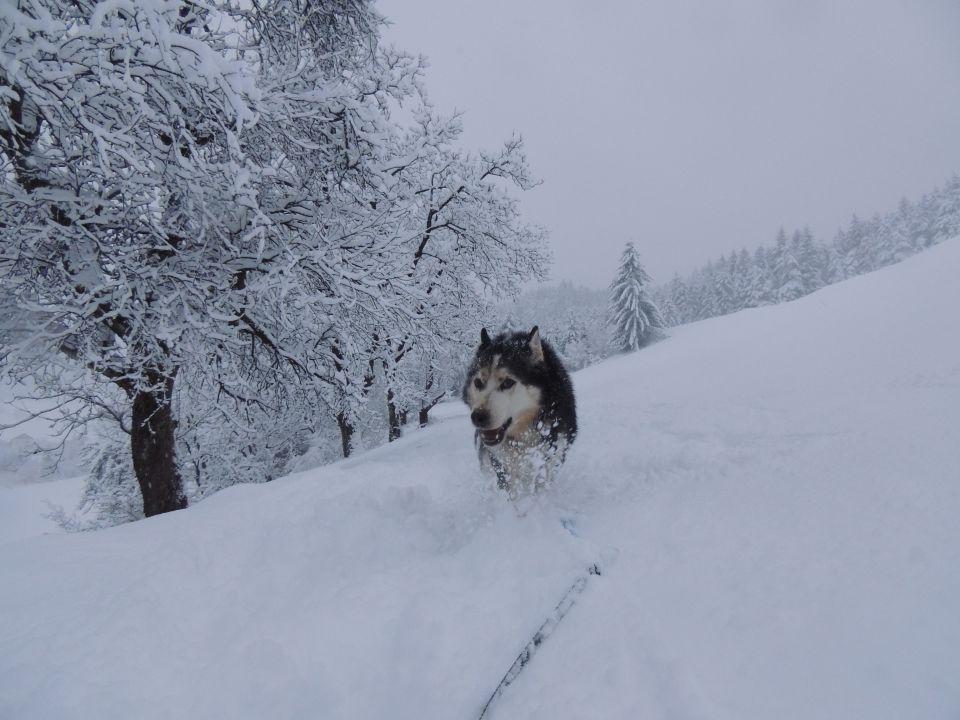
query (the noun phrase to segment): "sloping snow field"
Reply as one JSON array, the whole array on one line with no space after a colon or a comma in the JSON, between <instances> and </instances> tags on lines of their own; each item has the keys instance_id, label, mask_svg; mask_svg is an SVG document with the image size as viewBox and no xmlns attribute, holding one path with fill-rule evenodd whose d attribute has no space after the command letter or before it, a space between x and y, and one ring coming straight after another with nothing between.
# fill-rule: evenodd
<instances>
[{"instance_id":1,"label":"sloping snow field","mask_svg":"<svg viewBox=\"0 0 960 720\"><path fill-rule=\"evenodd\" d=\"M444 406L440 422L387 447L266 485L235 487L184 511L93 534L36 536L0 544L0 718L320 718L475 719L506 669L576 577L598 559L604 567L519 678L489 711L492 718L918 719L960 717L960 322L960 239L887 269L834 286L790 304L753 310L676 329L667 341L576 374L582 431L558 484L521 518L478 472L467 415L455 404ZM573 521L578 537L564 530L560 519Z\"/></svg>"}]
</instances>

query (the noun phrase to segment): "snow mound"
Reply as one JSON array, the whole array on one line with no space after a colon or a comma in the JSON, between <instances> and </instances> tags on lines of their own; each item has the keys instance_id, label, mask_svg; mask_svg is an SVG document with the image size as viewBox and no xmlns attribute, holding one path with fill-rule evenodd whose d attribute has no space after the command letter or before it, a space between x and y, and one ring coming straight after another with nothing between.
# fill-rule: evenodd
<instances>
[{"instance_id":1,"label":"snow mound","mask_svg":"<svg viewBox=\"0 0 960 720\"><path fill-rule=\"evenodd\" d=\"M96 533L35 537L0 544L0 717L35 718L346 718L475 718L502 675L575 578L600 557L606 565L530 665L490 711L493 718L948 718L960 712L960 366L960 341L953 316L960 305L960 240L951 241L893 267L835 285L787 305L757 309L678 328L667 341L574 374L582 431L556 486L521 518L476 469L467 415L453 403L442 409L443 422L362 456L263 485L231 488L188 510Z\"/></svg>"}]
</instances>

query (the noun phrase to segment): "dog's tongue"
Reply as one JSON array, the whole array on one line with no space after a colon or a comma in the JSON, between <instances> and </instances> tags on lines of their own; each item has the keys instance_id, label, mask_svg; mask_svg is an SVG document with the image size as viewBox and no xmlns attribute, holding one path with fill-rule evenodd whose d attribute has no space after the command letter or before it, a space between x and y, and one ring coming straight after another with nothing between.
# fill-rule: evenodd
<instances>
[{"instance_id":1,"label":"dog's tongue","mask_svg":"<svg viewBox=\"0 0 960 720\"><path fill-rule=\"evenodd\" d=\"M511 416L503 425L496 429L481 431L480 435L484 443L488 445L495 445L502 441L504 435L512 420Z\"/></svg>"}]
</instances>

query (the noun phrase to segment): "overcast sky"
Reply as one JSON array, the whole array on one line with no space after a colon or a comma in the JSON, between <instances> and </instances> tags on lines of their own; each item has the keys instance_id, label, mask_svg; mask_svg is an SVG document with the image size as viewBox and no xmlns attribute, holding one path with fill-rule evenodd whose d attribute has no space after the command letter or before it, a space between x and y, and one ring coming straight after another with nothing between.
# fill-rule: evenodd
<instances>
[{"instance_id":1,"label":"overcast sky","mask_svg":"<svg viewBox=\"0 0 960 720\"><path fill-rule=\"evenodd\" d=\"M960 0L698 0L481 0L379 0L378 7L394 24L386 31L389 42L428 58L427 88L438 110L462 109L468 147L493 147L514 132L523 134L532 168L545 182L524 197L527 219L549 228L554 256L552 280L570 279L594 287L608 285L625 241L636 243L655 282L686 272L732 249L770 243L781 225L789 230L807 224L820 239L829 239L855 212L861 216L893 210L901 197L916 199L960 169Z\"/></svg>"}]
</instances>

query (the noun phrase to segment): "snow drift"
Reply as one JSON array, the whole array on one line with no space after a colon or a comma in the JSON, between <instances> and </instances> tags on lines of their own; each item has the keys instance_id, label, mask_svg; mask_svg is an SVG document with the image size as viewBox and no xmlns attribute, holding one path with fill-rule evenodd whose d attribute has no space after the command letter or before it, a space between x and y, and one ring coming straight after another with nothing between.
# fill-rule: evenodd
<instances>
[{"instance_id":1,"label":"snow drift","mask_svg":"<svg viewBox=\"0 0 960 720\"><path fill-rule=\"evenodd\" d=\"M95 533L39 536L0 544L0 716L22 718L475 718L498 681L572 580L598 558L605 566L534 660L491 710L494 718L949 718L960 714L960 341L954 316L960 304L960 238L885 270L832 286L790 304L753 310L674 329L671 338L638 353L614 359L574 375L583 429L558 484L521 518L477 471L466 413L449 404L437 425L362 456L263 485L233 487L185 511ZM578 537L566 531L559 520L574 520Z\"/></svg>"}]
</instances>

